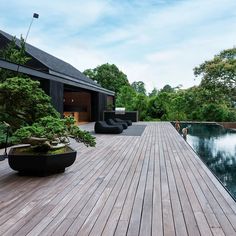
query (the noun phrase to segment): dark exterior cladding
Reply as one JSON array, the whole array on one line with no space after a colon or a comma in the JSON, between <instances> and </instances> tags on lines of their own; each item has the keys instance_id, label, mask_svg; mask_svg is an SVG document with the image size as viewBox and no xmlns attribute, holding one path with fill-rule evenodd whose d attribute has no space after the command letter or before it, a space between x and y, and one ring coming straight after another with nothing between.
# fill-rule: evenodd
<instances>
[{"instance_id":1,"label":"dark exterior cladding","mask_svg":"<svg viewBox=\"0 0 236 236\"><path fill-rule=\"evenodd\" d=\"M47 79L57 80L59 82L66 84L73 85L73 86L87 89L114 96L115 94L114 92L101 87L101 86L86 76L70 64L47 53L27 43L26 44L26 52L32 59L24 66L19 66L17 72L19 69L31 75L37 74L37 73L44 77L48 77ZM14 37L0 30L0 49L6 46ZM2 59L0 62L2 68L4 68L3 64L5 67L7 63L4 63ZM20 44L20 40L16 38L16 42L19 47ZM15 67L12 64L11 67ZM13 63L9 63L8 66L11 64Z\"/></svg>"}]
</instances>

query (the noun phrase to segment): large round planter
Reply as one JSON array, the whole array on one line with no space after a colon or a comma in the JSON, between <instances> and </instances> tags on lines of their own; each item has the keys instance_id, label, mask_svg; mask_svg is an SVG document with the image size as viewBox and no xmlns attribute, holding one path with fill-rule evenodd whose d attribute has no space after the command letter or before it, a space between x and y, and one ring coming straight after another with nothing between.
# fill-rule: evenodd
<instances>
[{"instance_id":1,"label":"large round planter","mask_svg":"<svg viewBox=\"0 0 236 236\"><path fill-rule=\"evenodd\" d=\"M21 148L26 148L24 147L15 147L10 149L8 156L8 160L9 164L12 169L17 171L21 174L39 175L43 176L54 173L63 172L65 171L65 168L73 164L76 158L76 151L75 151L69 147L67 152L60 154L42 154L38 155L30 154L22 154L17 151Z\"/></svg>"}]
</instances>

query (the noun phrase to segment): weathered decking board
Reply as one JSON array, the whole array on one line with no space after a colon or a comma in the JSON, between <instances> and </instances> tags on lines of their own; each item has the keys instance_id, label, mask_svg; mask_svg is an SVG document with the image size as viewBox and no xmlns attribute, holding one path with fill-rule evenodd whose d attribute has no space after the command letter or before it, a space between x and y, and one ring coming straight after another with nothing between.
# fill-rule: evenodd
<instances>
[{"instance_id":1,"label":"weathered decking board","mask_svg":"<svg viewBox=\"0 0 236 236\"><path fill-rule=\"evenodd\" d=\"M25 177L19 176L9 168L7 161L0 162L0 235L57 235L95 235L139 235L143 236L154 235L207 235L236 235L236 203L213 175L201 161L190 147L168 122L150 122L141 136L97 135L97 148L87 148L80 144L72 143L78 151L77 161L62 174L43 177Z\"/></svg>"}]
</instances>

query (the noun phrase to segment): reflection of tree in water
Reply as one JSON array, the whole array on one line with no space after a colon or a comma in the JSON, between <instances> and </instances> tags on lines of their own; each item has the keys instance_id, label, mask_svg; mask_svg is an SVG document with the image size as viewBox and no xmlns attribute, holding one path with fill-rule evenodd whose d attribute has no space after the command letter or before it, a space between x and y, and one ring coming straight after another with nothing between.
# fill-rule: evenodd
<instances>
[{"instance_id":1,"label":"reflection of tree in water","mask_svg":"<svg viewBox=\"0 0 236 236\"><path fill-rule=\"evenodd\" d=\"M199 138L197 142L193 144L193 147L197 153L206 164L212 171L220 180L223 184L235 197L236 199L236 158L235 160L236 155L236 151L235 150L235 155L231 155L231 154L224 151L219 151L215 152L215 145L212 139L206 138Z\"/></svg>"},{"instance_id":2,"label":"reflection of tree in water","mask_svg":"<svg viewBox=\"0 0 236 236\"><path fill-rule=\"evenodd\" d=\"M188 133L194 136L201 138L208 139L221 137L227 134L228 133L235 133L236 131L228 129L224 129L222 126L214 124L215 123L210 124L212 123L205 124L203 123L197 124L199 123L180 123L180 134L182 130L182 129L188 127ZM173 127L175 124L173 121L172 123Z\"/></svg>"},{"instance_id":3,"label":"reflection of tree in water","mask_svg":"<svg viewBox=\"0 0 236 236\"><path fill-rule=\"evenodd\" d=\"M189 126L189 134L193 135L191 136L196 136L200 138L204 138L208 139L215 138L222 136L230 132L230 130L227 130L218 125L212 124L190 124L186 125Z\"/></svg>"}]
</instances>

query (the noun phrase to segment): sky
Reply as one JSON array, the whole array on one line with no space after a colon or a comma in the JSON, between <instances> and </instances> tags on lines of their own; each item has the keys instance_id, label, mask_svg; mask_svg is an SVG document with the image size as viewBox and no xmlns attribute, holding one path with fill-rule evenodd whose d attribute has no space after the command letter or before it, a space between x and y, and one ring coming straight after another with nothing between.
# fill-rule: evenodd
<instances>
[{"instance_id":1,"label":"sky","mask_svg":"<svg viewBox=\"0 0 236 236\"><path fill-rule=\"evenodd\" d=\"M167 84L173 87L181 85L185 88L200 84L200 78L195 78L192 69L207 60L211 59L222 50L236 46L236 0L118 0L26 0L0 0L0 29L16 37L26 36L32 17L33 13L38 13L40 18L34 19L26 42L39 48L69 63L82 72L88 68L92 69L105 63L114 64L127 76L130 83L137 81L144 81L148 93L154 88L160 89Z\"/></svg>"}]
</instances>

